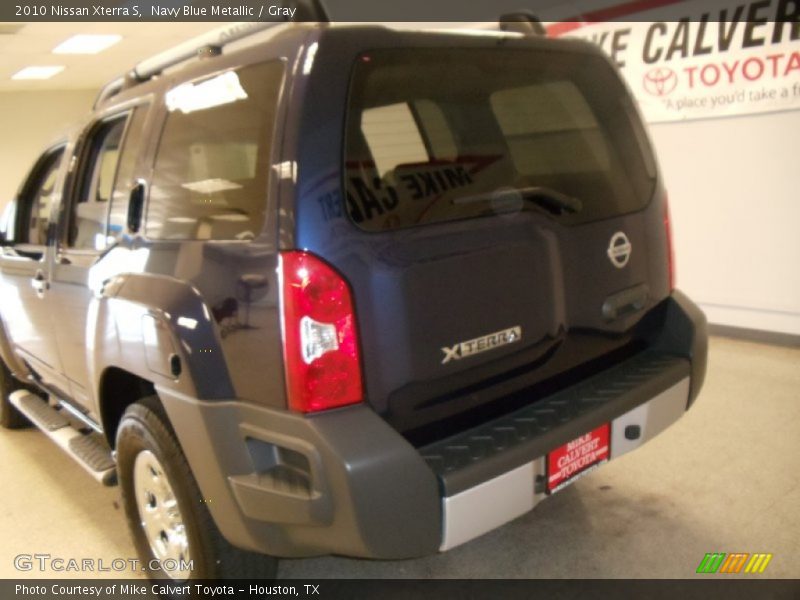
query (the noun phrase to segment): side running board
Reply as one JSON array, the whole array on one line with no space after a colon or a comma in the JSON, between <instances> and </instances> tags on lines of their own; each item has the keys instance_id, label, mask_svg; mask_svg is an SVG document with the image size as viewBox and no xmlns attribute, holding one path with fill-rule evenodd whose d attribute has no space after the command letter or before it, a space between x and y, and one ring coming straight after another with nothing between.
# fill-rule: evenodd
<instances>
[{"instance_id":1,"label":"side running board","mask_svg":"<svg viewBox=\"0 0 800 600\"><path fill-rule=\"evenodd\" d=\"M25 390L18 390L9 395L9 401L49 438L79 464L97 481L107 486L116 485L116 466L110 449L102 436L96 432L76 429L63 411L53 407L40 397Z\"/></svg>"}]
</instances>

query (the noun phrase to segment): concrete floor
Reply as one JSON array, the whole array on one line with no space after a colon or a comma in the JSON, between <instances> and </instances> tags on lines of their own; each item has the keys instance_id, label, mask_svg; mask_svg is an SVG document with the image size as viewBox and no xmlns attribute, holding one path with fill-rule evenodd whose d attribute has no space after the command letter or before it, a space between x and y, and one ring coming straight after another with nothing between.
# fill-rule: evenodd
<instances>
[{"instance_id":1,"label":"concrete floor","mask_svg":"<svg viewBox=\"0 0 800 600\"><path fill-rule=\"evenodd\" d=\"M762 577L800 578L800 366L800 348L783 348L713 337L706 385L696 405L678 424L641 449L603 467L538 506L534 511L499 529L447 553L417 560L385 562L327 558L282 561L279 576L296 578L362 578L619 577L690 578L706 552L769 552L775 555ZM118 500L118 489L101 488L36 430L0 431L0 476L5 492L0 514L0 578L20 576L12 561L17 554L47 553L59 557L92 558L135 557ZM50 577L81 576L77 573L50 573Z\"/></svg>"}]
</instances>

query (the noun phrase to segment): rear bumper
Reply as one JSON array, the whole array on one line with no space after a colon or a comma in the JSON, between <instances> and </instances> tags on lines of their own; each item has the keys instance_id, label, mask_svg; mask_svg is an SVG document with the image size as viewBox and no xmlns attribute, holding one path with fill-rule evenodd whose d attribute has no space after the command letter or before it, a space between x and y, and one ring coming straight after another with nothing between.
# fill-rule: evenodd
<instances>
[{"instance_id":1,"label":"rear bumper","mask_svg":"<svg viewBox=\"0 0 800 600\"><path fill-rule=\"evenodd\" d=\"M443 533L440 551L448 550L483 534L527 512L545 498L546 459L543 453L538 458L511 469L498 476L462 490L443 498ZM647 401L611 420L610 460L614 459L637 448L654 437L680 418L686 410L689 388L689 377L687 376ZM565 443L592 429L588 427L565 439ZM635 436L630 432L639 432ZM554 444L551 449L561 444Z\"/></svg>"},{"instance_id":2,"label":"rear bumper","mask_svg":"<svg viewBox=\"0 0 800 600\"><path fill-rule=\"evenodd\" d=\"M416 557L452 548L523 514L544 498L545 454L603 423L611 423L611 459L633 450L665 429L683 414L699 391L705 372L705 321L700 311L678 291L667 302L661 336L651 341L650 349L605 372L514 413L425 448L414 448L371 409L362 405L307 417L235 401L199 401L162 388L158 391L214 520L230 542L243 548L286 557L332 554L389 559Z\"/></svg>"}]
</instances>

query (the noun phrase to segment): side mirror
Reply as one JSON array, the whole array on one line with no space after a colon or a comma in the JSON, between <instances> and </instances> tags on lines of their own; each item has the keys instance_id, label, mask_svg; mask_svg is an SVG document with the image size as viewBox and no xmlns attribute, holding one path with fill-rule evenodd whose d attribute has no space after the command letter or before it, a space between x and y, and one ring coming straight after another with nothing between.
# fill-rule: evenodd
<instances>
[{"instance_id":1,"label":"side mirror","mask_svg":"<svg viewBox=\"0 0 800 600\"><path fill-rule=\"evenodd\" d=\"M34 244L20 243L16 243L9 252L16 256L30 259L36 261L38 261L42 259L46 251L46 246Z\"/></svg>"}]
</instances>

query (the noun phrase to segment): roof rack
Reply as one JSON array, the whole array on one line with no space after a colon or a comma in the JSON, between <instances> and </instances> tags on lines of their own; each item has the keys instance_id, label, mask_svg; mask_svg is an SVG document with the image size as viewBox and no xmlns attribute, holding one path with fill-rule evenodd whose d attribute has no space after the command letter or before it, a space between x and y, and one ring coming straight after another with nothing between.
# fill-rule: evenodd
<instances>
[{"instance_id":1,"label":"roof rack","mask_svg":"<svg viewBox=\"0 0 800 600\"><path fill-rule=\"evenodd\" d=\"M273 27L287 23L289 21L256 21L231 23L203 34L138 63L126 74L111 81L102 88L94 103L95 108L122 91L148 80L165 69L195 57L208 57L220 54L222 47L230 43ZM294 22L308 21L327 22L329 18L321 0L289 0L283 4L295 4L297 9Z\"/></svg>"}]
</instances>

